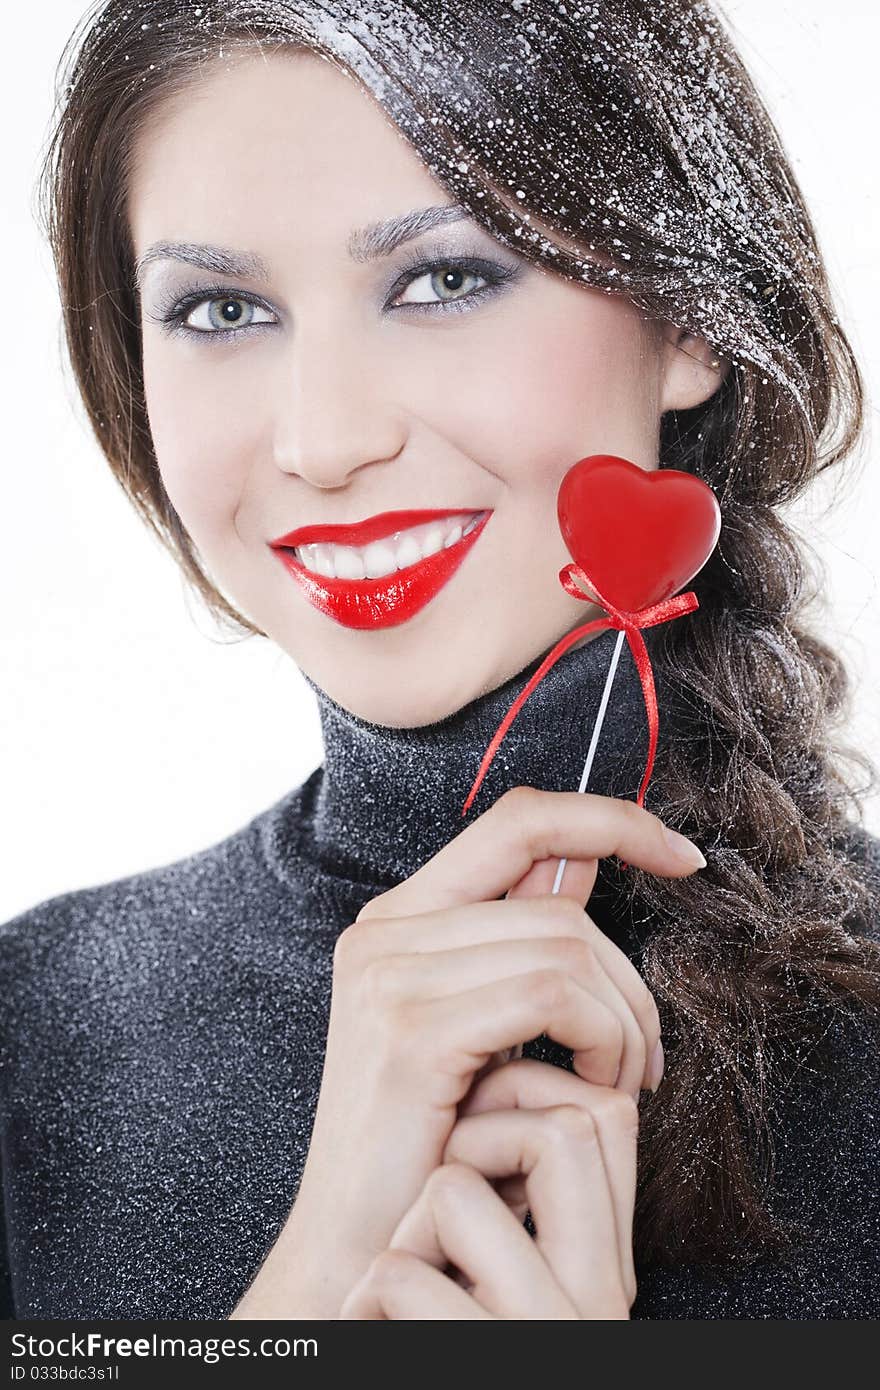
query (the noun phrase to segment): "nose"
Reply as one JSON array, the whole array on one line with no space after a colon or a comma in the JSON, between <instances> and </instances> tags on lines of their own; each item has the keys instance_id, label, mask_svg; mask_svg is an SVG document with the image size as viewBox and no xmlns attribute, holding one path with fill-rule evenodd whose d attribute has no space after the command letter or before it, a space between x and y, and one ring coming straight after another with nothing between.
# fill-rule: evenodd
<instances>
[{"instance_id":1,"label":"nose","mask_svg":"<svg viewBox=\"0 0 880 1390\"><path fill-rule=\"evenodd\" d=\"M371 356L351 333L330 332L326 322L321 330L300 335L294 351L293 371L285 374L275 436L275 460L280 470L298 475L315 487L327 489L346 485L352 473L368 464L390 460L399 454L406 440L403 408L393 401L391 374L384 370L381 354Z\"/></svg>"}]
</instances>

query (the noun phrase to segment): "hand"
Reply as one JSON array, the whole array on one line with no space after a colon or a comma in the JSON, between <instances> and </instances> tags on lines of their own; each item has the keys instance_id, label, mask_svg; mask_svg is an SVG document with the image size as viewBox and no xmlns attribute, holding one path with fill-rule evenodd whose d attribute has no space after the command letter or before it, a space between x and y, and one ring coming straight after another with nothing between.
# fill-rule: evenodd
<instances>
[{"instance_id":1,"label":"hand","mask_svg":"<svg viewBox=\"0 0 880 1390\"><path fill-rule=\"evenodd\" d=\"M621 1090L593 1085L568 1072L527 1059L504 1065L475 1086L466 1116L458 1121L446 1146L443 1164L430 1175L417 1201L399 1223L386 1250L378 1255L346 1298L339 1315L342 1320L627 1319L637 1292L632 1250L632 1225L636 1188L638 1109L633 1099ZM521 1199L502 1198L491 1181L522 1184ZM537 1232L533 1240L521 1225L528 1206ZM524 1108L496 1108L514 1101Z\"/></svg>"},{"instance_id":2,"label":"hand","mask_svg":"<svg viewBox=\"0 0 880 1390\"><path fill-rule=\"evenodd\" d=\"M296 1203L275 1245L233 1317L337 1317L343 1298L381 1250L440 1162L461 1102L476 1075L498 1054L544 1032L573 1051L575 1072L591 1083L638 1095L640 1085L652 1085L648 1065L661 1031L655 1002L634 966L583 912L602 856L616 854L656 875L681 878L700 866L699 852L685 859L667 839L661 821L633 803L595 795L518 787L506 793L406 881L369 902L337 940L324 1071L309 1151ZM557 857L567 856L566 895L550 894Z\"/></svg>"}]
</instances>

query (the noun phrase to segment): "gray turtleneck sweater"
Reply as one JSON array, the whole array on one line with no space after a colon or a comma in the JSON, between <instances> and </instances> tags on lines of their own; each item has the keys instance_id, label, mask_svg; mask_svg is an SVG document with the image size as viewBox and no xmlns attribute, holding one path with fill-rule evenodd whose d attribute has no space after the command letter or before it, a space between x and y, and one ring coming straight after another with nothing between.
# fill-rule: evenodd
<instances>
[{"instance_id":1,"label":"gray turtleneck sweater","mask_svg":"<svg viewBox=\"0 0 880 1390\"><path fill-rule=\"evenodd\" d=\"M410 875L510 786L522 783L561 791L576 789L615 634L607 633L559 661L516 717L465 820L460 811L493 732L540 660L435 725L396 729L364 722L343 709L309 681L319 703L325 760L302 784L223 842L173 863L41 902L0 926L0 1146L4 1230L0 1242L0 1314L18 1319L223 1319L229 1315L271 1247L294 1202L306 1157L322 1073L336 938L369 899ZM812 1237L783 1262L761 1261L744 1270L698 1267L637 1269L639 1288L632 1318L871 1318L880 1315L880 1158L876 1046L843 1028L833 1038L832 1080L813 1079L776 1138L778 1211L804 1222ZM646 752L645 714L634 664L624 651L589 790L634 798ZM600 902L599 884L588 909L604 931L631 955L637 949L627 921ZM570 1054L545 1037L526 1042L525 1055L570 1066ZM880 871L880 843L854 828L851 849Z\"/></svg>"}]
</instances>

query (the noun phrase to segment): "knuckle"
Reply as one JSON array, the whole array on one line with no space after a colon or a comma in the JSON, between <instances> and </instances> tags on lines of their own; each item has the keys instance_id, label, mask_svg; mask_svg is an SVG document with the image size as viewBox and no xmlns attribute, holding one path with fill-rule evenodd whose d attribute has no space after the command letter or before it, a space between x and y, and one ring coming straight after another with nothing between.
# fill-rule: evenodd
<instances>
[{"instance_id":1,"label":"knuckle","mask_svg":"<svg viewBox=\"0 0 880 1390\"><path fill-rule=\"evenodd\" d=\"M385 998L384 1007L376 1010L377 1035L385 1060L394 1067L395 1074L402 1077L421 1068L427 1060L426 1049L428 1044L411 1005L403 1000L391 1001Z\"/></svg>"},{"instance_id":2,"label":"knuckle","mask_svg":"<svg viewBox=\"0 0 880 1390\"><path fill-rule=\"evenodd\" d=\"M409 1270L409 1260L406 1252L399 1249L387 1248L374 1257L370 1267L369 1276L372 1283L379 1286L396 1282L400 1279L405 1278Z\"/></svg>"},{"instance_id":3,"label":"knuckle","mask_svg":"<svg viewBox=\"0 0 880 1390\"><path fill-rule=\"evenodd\" d=\"M645 815L652 813L646 812L633 801L623 798L609 798L604 799L611 812L624 820L642 823Z\"/></svg>"},{"instance_id":4,"label":"knuckle","mask_svg":"<svg viewBox=\"0 0 880 1390\"><path fill-rule=\"evenodd\" d=\"M575 898L561 894L547 894L541 901L541 908L558 916L563 924L571 924L579 933L583 933L585 922L585 909Z\"/></svg>"},{"instance_id":5,"label":"knuckle","mask_svg":"<svg viewBox=\"0 0 880 1390\"><path fill-rule=\"evenodd\" d=\"M505 792L498 800L498 804L504 804L508 810L512 809L516 812L528 811L535 803L537 799L537 789L526 784L518 784Z\"/></svg>"},{"instance_id":6,"label":"knuckle","mask_svg":"<svg viewBox=\"0 0 880 1390\"><path fill-rule=\"evenodd\" d=\"M365 920L372 920L381 915L383 902L387 895L383 893L367 901L358 913L355 919L355 924Z\"/></svg>"},{"instance_id":7,"label":"knuckle","mask_svg":"<svg viewBox=\"0 0 880 1390\"><path fill-rule=\"evenodd\" d=\"M433 1204L457 1203L464 1194L470 1193L480 1181L479 1174L470 1164L455 1160L440 1165L430 1174L425 1185L425 1191Z\"/></svg>"},{"instance_id":8,"label":"knuckle","mask_svg":"<svg viewBox=\"0 0 880 1390\"><path fill-rule=\"evenodd\" d=\"M395 1003L401 996L401 972L396 957L377 957L363 965L359 978L359 988L365 999L372 1009Z\"/></svg>"},{"instance_id":9,"label":"knuckle","mask_svg":"<svg viewBox=\"0 0 880 1390\"><path fill-rule=\"evenodd\" d=\"M597 1135L597 1127L594 1115L587 1107L574 1104L563 1104L552 1108L547 1113L544 1127L546 1138L555 1144L569 1145L572 1143L595 1142Z\"/></svg>"},{"instance_id":10,"label":"knuckle","mask_svg":"<svg viewBox=\"0 0 880 1390\"><path fill-rule=\"evenodd\" d=\"M635 801L627 799L621 803L626 806L628 813L642 825L648 825L652 827L659 828L662 823L659 817L644 806L641 806Z\"/></svg>"},{"instance_id":11,"label":"knuckle","mask_svg":"<svg viewBox=\"0 0 880 1390\"><path fill-rule=\"evenodd\" d=\"M375 958L378 951L382 950L382 939L379 925L374 921L369 927L356 920L344 928L335 941L333 951L333 973L347 973L359 977L367 967L368 962Z\"/></svg>"},{"instance_id":12,"label":"knuckle","mask_svg":"<svg viewBox=\"0 0 880 1390\"><path fill-rule=\"evenodd\" d=\"M564 960L572 967L580 969L589 974L593 973L596 966L596 953L590 943L579 937L568 936L559 939L556 949Z\"/></svg>"},{"instance_id":13,"label":"knuckle","mask_svg":"<svg viewBox=\"0 0 880 1390\"><path fill-rule=\"evenodd\" d=\"M518 785L509 789L498 798L486 814L502 820L507 833L521 834L534 823L535 813L536 789L526 785Z\"/></svg>"},{"instance_id":14,"label":"knuckle","mask_svg":"<svg viewBox=\"0 0 880 1390\"><path fill-rule=\"evenodd\" d=\"M606 1088L604 1094L597 1100L596 1105L602 1115L615 1127L625 1133L629 1133L638 1129L639 1123L639 1109L637 1100L627 1091L616 1088Z\"/></svg>"},{"instance_id":15,"label":"knuckle","mask_svg":"<svg viewBox=\"0 0 880 1390\"><path fill-rule=\"evenodd\" d=\"M655 831L660 827L661 823L658 817L634 801L626 800L618 800L619 813L632 830L644 832L647 824L651 830Z\"/></svg>"},{"instance_id":16,"label":"knuckle","mask_svg":"<svg viewBox=\"0 0 880 1390\"><path fill-rule=\"evenodd\" d=\"M555 968L546 968L521 976L521 989L528 999L534 999L541 1009L551 1011L560 1006L568 997L570 990L570 978L565 971Z\"/></svg>"},{"instance_id":17,"label":"knuckle","mask_svg":"<svg viewBox=\"0 0 880 1390\"><path fill-rule=\"evenodd\" d=\"M609 1008L604 1019L605 1033L607 1038L617 1050L622 1053L626 1040L626 1029L624 1023L619 1016Z\"/></svg>"},{"instance_id":18,"label":"knuckle","mask_svg":"<svg viewBox=\"0 0 880 1390\"><path fill-rule=\"evenodd\" d=\"M345 966L354 955L360 944L360 931L359 931L357 920L344 928L338 936L334 945L333 954L334 969L338 966Z\"/></svg>"}]
</instances>

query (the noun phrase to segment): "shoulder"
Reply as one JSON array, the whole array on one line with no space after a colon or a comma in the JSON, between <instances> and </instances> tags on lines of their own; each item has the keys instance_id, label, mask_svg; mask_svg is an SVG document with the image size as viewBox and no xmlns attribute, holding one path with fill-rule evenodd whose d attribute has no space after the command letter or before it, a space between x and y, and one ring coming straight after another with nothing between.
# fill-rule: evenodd
<instances>
[{"instance_id":1,"label":"shoulder","mask_svg":"<svg viewBox=\"0 0 880 1390\"><path fill-rule=\"evenodd\" d=\"M176 955L212 952L246 923L256 929L261 922L278 923L296 909L296 895L290 892L290 883L306 872L288 861L288 885L282 884L267 861L265 850L266 825L283 805L293 810L302 789L298 788L222 840L173 861L98 884L77 888L38 902L0 924L0 997L10 1002L43 990L88 984L91 993L103 981L170 965Z\"/></svg>"}]
</instances>

